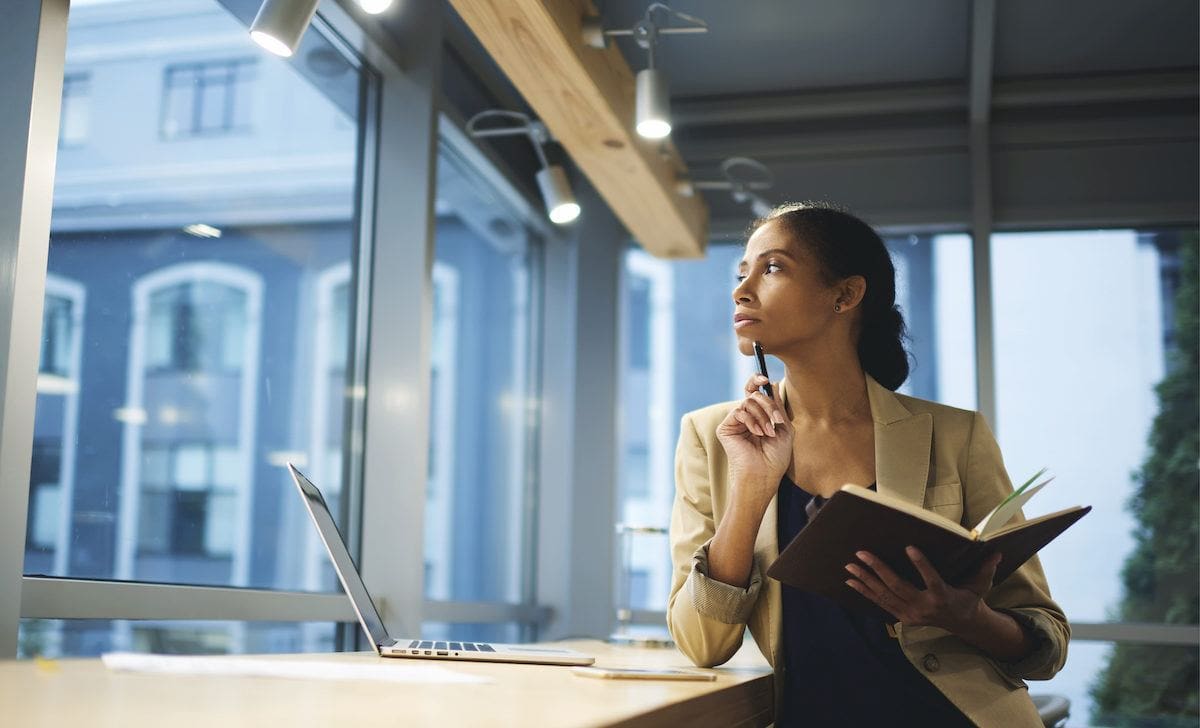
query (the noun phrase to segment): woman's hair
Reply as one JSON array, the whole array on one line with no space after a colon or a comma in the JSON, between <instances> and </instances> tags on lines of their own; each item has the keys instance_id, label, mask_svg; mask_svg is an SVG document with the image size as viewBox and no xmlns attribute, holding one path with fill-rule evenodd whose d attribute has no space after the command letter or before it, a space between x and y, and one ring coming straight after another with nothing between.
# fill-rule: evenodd
<instances>
[{"instance_id":1,"label":"woman's hair","mask_svg":"<svg viewBox=\"0 0 1200 728\"><path fill-rule=\"evenodd\" d=\"M902 314L895 304L895 270L889 253L882 239L870 226L842 208L821 201L782 204L751 224L747 237L768 222L778 222L816 259L821 277L830 286L850 276L862 276L866 282L866 291L861 306L861 327L857 349L861 367L882 385L894 391L907 379L909 372L908 353L905 348L906 329Z\"/></svg>"}]
</instances>

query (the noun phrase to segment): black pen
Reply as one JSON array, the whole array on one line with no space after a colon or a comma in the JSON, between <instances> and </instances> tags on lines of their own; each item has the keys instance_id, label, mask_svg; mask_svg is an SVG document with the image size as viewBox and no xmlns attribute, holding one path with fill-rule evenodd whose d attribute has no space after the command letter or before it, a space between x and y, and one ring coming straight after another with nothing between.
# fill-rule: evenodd
<instances>
[{"instance_id":1,"label":"black pen","mask_svg":"<svg viewBox=\"0 0 1200 728\"><path fill-rule=\"evenodd\" d=\"M757 360L759 374L768 379L768 382L762 385L760 389L767 397L773 400L774 396L772 387L770 383L763 350L759 342L753 341L753 350Z\"/></svg>"}]
</instances>

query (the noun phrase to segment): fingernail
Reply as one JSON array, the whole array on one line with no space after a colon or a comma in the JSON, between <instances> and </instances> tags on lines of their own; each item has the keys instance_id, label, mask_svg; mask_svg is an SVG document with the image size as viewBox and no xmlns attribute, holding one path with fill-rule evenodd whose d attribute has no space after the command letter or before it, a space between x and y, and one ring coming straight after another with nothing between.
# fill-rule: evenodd
<instances>
[{"instance_id":1,"label":"fingernail","mask_svg":"<svg viewBox=\"0 0 1200 728\"><path fill-rule=\"evenodd\" d=\"M852 573L854 573L855 568L853 564L846 564L844 568L848 571Z\"/></svg>"},{"instance_id":2,"label":"fingernail","mask_svg":"<svg viewBox=\"0 0 1200 728\"><path fill-rule=\"evenodd\" d=\"M911 557L915 558L919 555L916 548L912 546L908 546L906 549L906 553Z\"/></svg>"},{"instance_id":3,"label":"fingernail","mask_svg":"<svg viewBox=\"0 0 1200 728\"><path fill-rule=\"evenodd\" d=\"M778 411L772 412L772 421L780 425L784 425L785 421L782 415Z\"/></svg>"},{"instance_id":4,"label":"fingernail","mask_svg":"<svg viewBox=\"0 0 1200 728\"><path fill-rule=\"evenodd\" d=\"M777 434L776 431L774 424L771 424L770 431L771 436L775 436Z\"/></svg>"},{"instance_id":5,"label":"fingernail","mask_svg":"<svg viewBox=\"0 0 1200 728\"><path fill-rule=\"evenodd\" d=\"M859 551L854 555L861 560L866 561L868 557L867 552L863 551Z\"/></svg>"}]
</instances>

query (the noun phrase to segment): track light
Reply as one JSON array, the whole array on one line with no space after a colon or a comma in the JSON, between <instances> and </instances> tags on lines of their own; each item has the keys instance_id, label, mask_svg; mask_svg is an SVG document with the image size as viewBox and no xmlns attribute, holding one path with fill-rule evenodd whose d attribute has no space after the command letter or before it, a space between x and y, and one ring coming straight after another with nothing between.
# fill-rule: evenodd
<instances>
[{"instance_id":1,"label":"track light","mask_svg":"<svg viewBox=\"0 0 1200 728\"><path fill-rule=\"evenodd\" d=\"M319 0L264 0L250 28L250 35L253 40L270 52L283 57L289 57L294 53L316 10Z\"/></svg>"},{"instance_id":2,"label":"track light","mask_svg":"<svg viewBox=\"0 0 1200 728\"><path fill-rule=\"evenodd\" d=\"M586 44L599 49L606 47L608 36L633 36L638 45L647 51L648 67L637 73L635 93L635 129L640 136L649 139L661 139L667 137L672 129L669 110L669 87L665 73L656 67L655 54L659 36L663 34L706 33L708 29L706 23L698 18L679 12L660 2L654 2L649 5L642 19L630 29L603 30L600 18L585 18L583 26L583 39ZM655 20L656 11L666 12L669 20L672 16L687 24L679 26L660 26Z\"/></svg>"},{"instance_id":3,"label":"track light","mask_svg":"<svg viewBox=\"0 0 1200 728\"><path fill-rule=\"evenodd\" d=\"M575 199L563 166L548 163L543 146L551 140L548 130L540 121L531 119L523 113L497 109L479 112L467 122L467 132L475 138L521 135L527 136L534 148L542 167L536 174L536 181L541 192L549 219L556 224L562 225L572 222L579 216L581 209ZM495 118L506 119L514 124L479 129L478 124L482 121Z\"/></svg>"},{"instance_id":4,"label":"track light","mask_svg":"<svg viewBox=\"0 0 1200 728\"><path fill-rule=\"evenodd\" d=\"M734 201L744 204L748 203L754 215L764 218L775 206L755 191L770 189L775 181L773 175L767 167L758 161L744 157L731 157L721 162L720 170L724 180L699 181L695 180L680 180L676 182L676 189L679 194L689 197L695 194L695 190L728 190Z\"/></svg>"}]
</instances>

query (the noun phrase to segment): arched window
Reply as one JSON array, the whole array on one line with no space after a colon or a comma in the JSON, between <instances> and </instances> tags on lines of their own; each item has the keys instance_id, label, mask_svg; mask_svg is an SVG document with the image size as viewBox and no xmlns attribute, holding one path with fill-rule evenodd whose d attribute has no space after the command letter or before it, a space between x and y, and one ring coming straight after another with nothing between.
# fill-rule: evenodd
<instances>
[{"instance_id":1,"label":"arched window","mask_svg":"<svg viewBox=\"0 0 1200 728\"><path fill-rule=\"evenodd\" d=\"M37 405L30 477L30 493L26 534L26 572L65 575L69 562L71 506L73 500L81 363L81 343L85 290L82 284L53 274L47 274L43 314L43 328L37 384Z\"/></svg>"},{"instance_id":2,"label":"arched window","mask_svg":"<svg viewBox=\"0 0 1200 728\"><path fill-rule=\"evenodd\" d=\"M134 284L127 401L125 405L122 474L122 507L118 530L117 578L155 581L187 581L240 585L247 583L259 337L262 281L256 273L229 264L198 262L172 266L144 276Z\"/></svg>"},{"instance_id":3,"label":"arched window","mask_svg":"<svg viewBox=\"0 0 1200 728\"><path fill-rule=\"evenodd\" d=\"M342 460L344 434L344 414L350 334L352 325L350 316L351 268L349 262L345 261L329 267L317 275L315 285L316 318L313 342L312 390L306 474L319 484L336 521L341 522ZM304 583L306 589L326 591L337 589L336 578L330 566L328 557L314 529L306 527L303 531L305 544Z\"/></svg>"}]
</instances>

